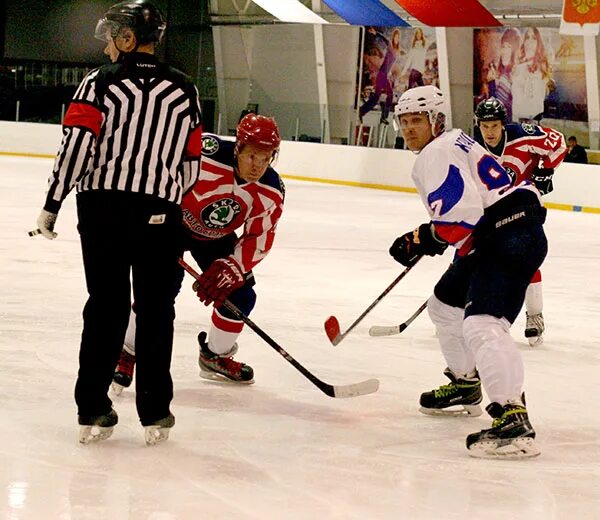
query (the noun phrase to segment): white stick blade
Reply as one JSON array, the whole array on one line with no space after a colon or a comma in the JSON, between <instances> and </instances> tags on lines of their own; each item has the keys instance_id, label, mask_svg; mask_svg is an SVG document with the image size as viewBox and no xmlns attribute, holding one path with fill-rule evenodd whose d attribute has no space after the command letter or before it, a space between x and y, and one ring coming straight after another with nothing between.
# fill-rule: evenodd
<instances>
[{"instance_id":1,"label":"white stick blade","mask_svg":"<svg viewBox=\"0 0 600 520\"><path fill-rule=\"evenodd\" d=\"M399 333L399 326L378 326L376 325L369 328L369 335L377 337L384 336L389 336L394 335Z\"/></svg>"},{"instance_id":2,"label":"white stick blade","mask_svg":"<svg viewBox=\"0 0 600 520\"><path fill-rule=\"evenodd\" d=\"M334 386L334 393L336 398L348 398L375 393L379 387L379 380L375 379L371 379L359 383L347 385Z\"/></svg>"}]
</instances>

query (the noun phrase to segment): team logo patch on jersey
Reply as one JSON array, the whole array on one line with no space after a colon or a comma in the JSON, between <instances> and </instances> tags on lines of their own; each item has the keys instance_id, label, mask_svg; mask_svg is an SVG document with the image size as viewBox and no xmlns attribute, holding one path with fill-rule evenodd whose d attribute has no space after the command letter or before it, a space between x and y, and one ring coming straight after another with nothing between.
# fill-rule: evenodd
<instances>
[{"instance_id":1,"label":"team logo patch on jersey","mask_svg":"<svg viewBox=\"0 0 600 520\"><path fill-rule=\"evenodd\" d=\"M218 140L214 137L210 135L206 135L202 137L202 155L212 155L217 152L219 148L219 144Z\"/></svg>"},{"instance_id":2,"label":"team logo patch on jersey","mask_svg":"<svg viewBox=\"0 0 600 520\"><path fill-rule=\"evenodd\" d=\"M240 204L233 199L229 198L225 198L212 203L203 209L201 213L202 220L205 226L211 229L224 228L230 224L241 211Z\"/></svg>"},{"instance_id":3,"label":"team logo patch on jersey","mask_svg":"<svg viewBox=\"0 0 600 520\"><path fill-rule=\"evenodd\" d=\"M535 132L535 127L533 124L529 123L522 123L521 126L524 132L530 135L533 135Z\"/></svg>"}]
</instances>

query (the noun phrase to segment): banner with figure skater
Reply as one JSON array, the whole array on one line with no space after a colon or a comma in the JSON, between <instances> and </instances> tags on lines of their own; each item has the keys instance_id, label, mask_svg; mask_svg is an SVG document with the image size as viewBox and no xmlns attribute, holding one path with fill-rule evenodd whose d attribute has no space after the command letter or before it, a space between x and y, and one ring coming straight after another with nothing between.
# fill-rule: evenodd
<instances>
[{"instance_id":1,"label":"banner with figure skater","mask_svg":"<svg viewBox=\"0 0 600 520\"><path fill-rule=\"evenodd\" d=\"M437 49L434 28L377 27L365 27L363 48L361 49L360 56L357 98L356 103L360 118L372 110L380 110L382 123L386 123L398 97L408 88L431 84L439 86Z\"/></svg>"},{"instance_id":2,"label":"banner with figure skater","mask_svg":"<svg viewBox=\"0 0 600 520\"><path fill-rule=\"evenodd\" d=\"M582 37L559 34L558 29L550 28L525 27L519 28L508 28L478 29L474 30L474 107L483 99L494 97L502 101L506 108L510 121L539 121L543 119L557 119L571 121L588 122L585 71L585 63Z\"/></svg>"}]
</instances>

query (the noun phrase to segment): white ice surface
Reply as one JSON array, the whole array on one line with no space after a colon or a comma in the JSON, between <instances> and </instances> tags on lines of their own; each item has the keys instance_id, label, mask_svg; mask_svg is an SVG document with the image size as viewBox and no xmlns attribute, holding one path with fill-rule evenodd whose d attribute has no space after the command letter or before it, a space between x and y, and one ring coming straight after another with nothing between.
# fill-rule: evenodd
<instances>
[{"instance_id":1,"label":"white ice surface","mask_svg":"<svg viewBox=\"0 0 600 520\"><path fill-rule=\"evenodd\" d=\"M600 519L599 302L600 216L551 211L546 226L551 248L543 270L547 332L544 347L530 349L523 339L523 315L512 328L525 360L529 409L542 451L540 458L515 462L470 459L464 447L466 434L490 426L490 418L431 418L418 413L418 394L444 383L443 363L429 319L424 313L400 337L369 338L369 325L402 323L428 296L451 256L424 259L350 336L333 348L323 332L323 320L336 314L344 330L400 272L401 267L388 256L387 249L395 237L424 221L427 215L415 195L287 181L286 206L272 254L256 269L258 303L252 318L301 363L328 383L345 384L375 377L382 381L378 394L340 401L325 396L249 329L243 333L238 358L254 366L257 384L249 387L222 386L198 378L195 335L209 324L209 311L196 301L188 279L177 302L176 334L172 367L175 384L173 411L178 421L167 444L148 449L136 416L132 389L114 401L121 420L112 438L97 446L78 445L74 393L82 310L86 295L76 224L74 193L69 196L58 218L56 241L28 237L43 201L51 160L0 157L0 285L3 291L0 306L0 519L196 519L200 518L271 519Z\"/></svg>"}]
</instances>

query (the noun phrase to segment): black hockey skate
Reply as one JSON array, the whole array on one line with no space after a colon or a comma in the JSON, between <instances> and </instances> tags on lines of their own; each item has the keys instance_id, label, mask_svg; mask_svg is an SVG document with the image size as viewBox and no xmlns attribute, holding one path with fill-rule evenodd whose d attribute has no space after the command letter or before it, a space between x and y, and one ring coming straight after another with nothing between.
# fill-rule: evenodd
<instances>
[{"instance_id":1,"label":"black hockey skate","mask_svg":"<svg viewBox=\"0 0 600 520\"><path fill-rule=\"evenodd\" d=\"M462 415L476 417L481 415L482 411L479 405L482 400L481 382L478 375L471 378L458 379L450 369L446 368L443 373L451 380L450 384L441 386L437 389L421 394L420 401L421 406L420 411L425 414L432 415L458 416Z\"/></svg>"},{"instance_id":2,"label":"black hockey skate","mask_svg":"<svg viewBox=\"0 0 600 520\"><path fill-rule=\"evenodd\" d=\"M539 346L543 343L543 335L545 328L544 321L542 313L534 314L530 315L529 313L526 313L526 321L525 336L528 340L530 346L534 347Z\"/></svg>"},{"instance_id":3,"label":"black hockey skate","mask_svg":"<svg viewBox=\"0 0 600 520\"><path fill-rule=\"evenodd\" d=\"M120 395L124 389L130 386L133 378L135 361L135 356L123 349L121 353L119 361L113 377L113 382L111 386L113 391L116 395Z\"/></svg>"},{"instance_id":4,"label":"black hockey skate","mask_svg":"<svg viewBox=\"0 0 600 520\"><path fill-rule=\"evenodd\" d=\"M198 341L200 346L199 357L200 377L211 380L223 382L228 382L242 384L250 384L254 383L254 373L252 367L244 363L235 361L232 356L237 352L237 344L235 344L231 351L224 355L219 355L212 352L208 347L206 332L200 332L198 336Z\"/></svg>"},{"instance_id":5,"label":"black hockey skate","mask_svg":"<svg viewBox=\"0 0 600 520\"><path fill-rule=\"evenodd\" d=\"M152 424L144 426L145 434L145 441L148 446L156 445L167 440L169 436L170 429L175 425L175 418L171 413L168 416L155 422Z\"/></svg>"},{"instance_id":6,"label":"black hockey skate","mask_svg":"<svg viewBox=\"0 0 600 520\"><path fill-rule=\"evenodd\" d=\"M112 435L114 426L118 423L118 416L114 409L112 409L108 414L96 416L78 416L78 422L80 426L79 437L79 442L83 444L88 444L107 439Z\"/></svg>"},{"instance_id":7,"label":"black hockey skate","mask_svg":"<svg viewBox=\"0 0 600 520\"><path fill-rule=\"evenodd\" d=\"M539 455L540 451L535 443L535 432L528 418L528 414L524 404L519 402L507 404L503 406L498 403L494 402L487 405L486 410L493 419L492 428L468 435L466 442L467 449L472 457L493 459L518 459L531 457Z\"/></svg>"}]
</instances>

